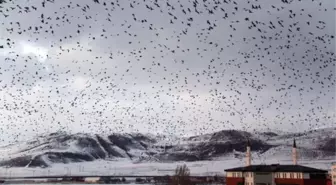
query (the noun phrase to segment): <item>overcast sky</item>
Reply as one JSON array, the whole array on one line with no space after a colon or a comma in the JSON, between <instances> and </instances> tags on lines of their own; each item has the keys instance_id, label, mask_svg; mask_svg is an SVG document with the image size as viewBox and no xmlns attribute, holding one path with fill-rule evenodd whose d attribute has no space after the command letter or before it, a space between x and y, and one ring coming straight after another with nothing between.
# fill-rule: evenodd
<instances>
[{"instance_id":1,"label":"overcast sky","mask_svg":"<svg viewBox=\"0 0 336 185\"><path fill-rule=\"evenodd\" d=\"M56 131L103 133L122 132L136 132L184 135L202 134L226 129L286 131L296 132L320 127L333 126L335 122L335 41L335 4L335 0L305 1L291 0L288 4L280 0L237 1L180 1L176 0L164 1L101 1L97 4L92 0L57 0L53 3L47 0L42 8L43 0L19 0L2 4L0 8L0 128L6 141L25 138Z\"/></svg>"}]
</instances>

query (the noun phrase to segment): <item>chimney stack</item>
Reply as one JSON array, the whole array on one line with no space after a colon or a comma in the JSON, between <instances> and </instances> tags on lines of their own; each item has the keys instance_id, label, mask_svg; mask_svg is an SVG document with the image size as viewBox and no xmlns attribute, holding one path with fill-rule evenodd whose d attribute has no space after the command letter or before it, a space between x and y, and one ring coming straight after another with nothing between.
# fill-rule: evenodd
<instances>
[{"instance_id":1,"label":"chimney stack","mask_svg":"<svg viewBox=\"0 0 336 185\"><path fill-rule=\"evenodd\" d=\"M247 144L246 159L246 166L250 166L251 164L251 148L249 139L247 140Z\"/></svg>"},{"instance_id":2,"label":"chimney stack","mask_svg":"<svg viewBox=\"0 0 336 185\"><path fill-rule=\"evenodd\" d=\"M296 142L294 138L293 143L292 152L292 156L293 164L296 165L297 165L297 153Z\"/></svg>"}]
</instances>

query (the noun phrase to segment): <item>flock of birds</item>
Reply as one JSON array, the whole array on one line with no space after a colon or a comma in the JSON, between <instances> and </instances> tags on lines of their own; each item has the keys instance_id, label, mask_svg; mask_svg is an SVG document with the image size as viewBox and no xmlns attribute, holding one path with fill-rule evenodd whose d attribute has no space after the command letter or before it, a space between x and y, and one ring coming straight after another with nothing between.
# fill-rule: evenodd
<instances>
[{"instance_id":1,"label":"flock of birds","mask_svg":"<svg viewBox=\"0 0 336 185\"><path fill-rule=\"evenodd\" d=\"M335 117L334 108L335 67L334 12L332 1L314 0L307 1L295 0L250 0L246 1L224 0L170 0L166 1L150 0L137 1L133 0L49 0L23 1L0 0L0 60L1 111L0 118L2 132L10 132L15 138L29 133L38 133L57 130L106 132L141 131L168 133L172 134L203 133L230 128L239 128L244 130L285 128L294 131L302 131L303 126L307 130L331 123Z\"/></svg>"}]
</instances>

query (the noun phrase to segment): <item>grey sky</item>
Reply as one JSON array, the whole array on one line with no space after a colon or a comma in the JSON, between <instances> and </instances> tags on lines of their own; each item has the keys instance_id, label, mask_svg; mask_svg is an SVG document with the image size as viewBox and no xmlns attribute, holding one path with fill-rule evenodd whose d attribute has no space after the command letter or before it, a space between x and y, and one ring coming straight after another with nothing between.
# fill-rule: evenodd
<instances>
[{"instance_id":1,"label":"grey sky","mask_svg":"<svg viewBox=\"0 0 336 185\"><path fill-rule=\"evenodd\" d=\"M156 6L153 1L110 1L95 3L91 0L58 0L53 3L46 2L45 8L40 7L42 0L20 0L3 4L0 22L0 46L5 45L0 51L0 111L1 131L11 139L24 138L47 132L62 130L73 132L143 132L186 135L200 134L231 128L249 130L275 130L300 131L317 127L333 126L335 116L335 55L335 42L329 35L335 35L335 1L294 1L288 4L273 0L242 2L224 1L216 5L215 1L197 1L197 14L191 1L158 1ZM24 13L24 6L30 6L30 12ZM252 5L260 5L262 9L251 9ZM7 47L7 37L14 43ZM253 23L257 26L249 28ZM31 6L38 7L35 11ZM325 40L318 40L318 36ZM86 5L90 7L83 10ZM228 18L224 19L226 13Z\"/></svg>"}]
</instances>

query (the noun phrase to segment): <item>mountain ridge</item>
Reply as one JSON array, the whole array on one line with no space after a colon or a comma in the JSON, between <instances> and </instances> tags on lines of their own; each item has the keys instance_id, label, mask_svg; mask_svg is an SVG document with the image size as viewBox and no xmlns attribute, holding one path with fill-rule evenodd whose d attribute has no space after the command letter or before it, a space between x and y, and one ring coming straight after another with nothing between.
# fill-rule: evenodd
<instances>
[{"instance_id":1,"label":"mountain ridge","mask_svg":"<svg viewBox=\"0 0 336 185\"><path fill-rule=\"evenodd\" d=\"M127 159L134 162L156 161L161 162L188 161L194 161L211 160L226 155L232 155L240 158L245 151L247 137L251 143L251 150L259 155L266 154L272 157L278 151L285 151L287 154L294 138L297 140L298 147L304 151L302 155L308 159L327 158L335 155L335 142L336 128L323 129L318 129L307 132L297 133L279 134L271 132L255 132L255 133L237 130L224 130L212 133L188 137L176 138L170 141L165 137L148 134L134 133L113 133L109 135L91 134L86 133L68 134L64 132L59 132L41 136L29 141L0 148L7 156L4 154L0 162L0 166L7 167L39 167L43 168L50 167L54 164L61 163L65 164L99 160L110 160Z\"/></svg>"}]
</instances>

